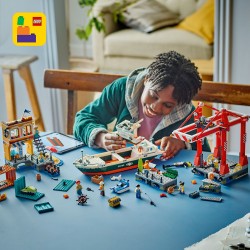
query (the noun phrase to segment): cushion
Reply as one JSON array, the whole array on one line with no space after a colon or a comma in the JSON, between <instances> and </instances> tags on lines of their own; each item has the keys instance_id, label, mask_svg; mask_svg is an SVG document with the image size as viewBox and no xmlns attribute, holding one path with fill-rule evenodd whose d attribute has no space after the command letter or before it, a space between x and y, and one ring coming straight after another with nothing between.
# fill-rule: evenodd
<instances>
[{"instance_id":1,"label":"cushion","mask_svg":"<svg viewBox=\"0 0 250 250\"><path fill-rule=\"evenodd\" d=\"M180 22L179 15L170 11L167 7L154 0L139 0L139 1L127 7L122 14L122 22L127 26L139 30L143 32L148 33L152 32L156 30L167 26L176 24Z\"/></svg>"},{"instance_id":2,"label":"cushion","mask_svg":"<svg viewBox=\"0 0 250 250\"><path fill-rule=\"evenodd\" d=\"M214 40L214 0L207 0L205 4L198 10L194 13L183 20L178 26L178 28L184 29L192 32L198 35L204 39L208 44L212 44Z\"/></svg>"},{"instance_id":3,"label":"cushion","mask_svg":"<svg viewBox=\"0 0 250 250\"><path fill-rule=\"evenodd\" d=\"M180 15L180 18L183 19L192 14L200 8L206 1L207 0L156 0L165 6L171 11Z\"/></svg>"},{"instance_id":4,"label":"cushion","mask_svg":"<svg viewBox=\"0 0 250 250\"><path fill-rule=\"evenodd\" d=\"M121 58L125 57L136 58L154 58L158 54L171 50L175 50L182 54L191 59L210 59L213 54L213 46L209 45L200 37L191 32L185 30L179 29L172 27L166 27L166 28L158 30L152 33L147 34L133 29L125 29L114 32L106 36L104 43L104 52L105 56L111 57Z\"/></svg>"}]
</instances>

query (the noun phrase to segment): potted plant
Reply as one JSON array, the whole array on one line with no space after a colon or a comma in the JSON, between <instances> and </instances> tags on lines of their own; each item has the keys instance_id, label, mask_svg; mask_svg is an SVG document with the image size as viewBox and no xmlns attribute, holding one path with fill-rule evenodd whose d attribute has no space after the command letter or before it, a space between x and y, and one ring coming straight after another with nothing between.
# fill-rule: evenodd
<instances>
[{"instance_id":1,"label":"potted plant","mask_svg":"<svg viewBox=\"0 0 250 250\"><path fill-rule=\"evenodd\" d=\"M99 32L105 32L104 15L105 14L101 12L96 15L95 16L93 12L94 6L98 0L78 0L80 7L85 8L85 7L89 8L88 13L88 21L87 25L77 29L76 31L76 35L81 39L88 40L92 32L93 28L94 28ZM114 1L114 6L115 6L112 12L113 17L115 21L115 22L122 21L123 17L122 12L124 11L124 7L125 7L132 2L136 2L135 1L127 0L124 0L120 1Z\"/></svg>"}]
</instances>

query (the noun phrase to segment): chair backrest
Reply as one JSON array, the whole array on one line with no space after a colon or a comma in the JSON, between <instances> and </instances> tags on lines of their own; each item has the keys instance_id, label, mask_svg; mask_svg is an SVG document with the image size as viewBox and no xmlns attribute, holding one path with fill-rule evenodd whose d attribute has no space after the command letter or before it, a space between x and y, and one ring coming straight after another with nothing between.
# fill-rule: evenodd
<instances>
[{"instance_id":1,"label":"chair backrest","mask_svg":"<svg viewBox=\"0 0 250 250\"><path fill-rule=\"evenodd\" d=\"M48 88L52 88L61 89L67 90L68 94L67 129L67 134L72 134L73 130L74 117L77 111L77 98L76 91L86 91L101 92L108 84L124 75L111 74L95 73L78 72L70 70L46 70L44 74L44 87ZM240 105L250 106L250 84L238 84L226 83L207 81L203 81L201 90L197 94L192 100L198 101L216 103L222 103Z\"/></svg>"}]
</instances>

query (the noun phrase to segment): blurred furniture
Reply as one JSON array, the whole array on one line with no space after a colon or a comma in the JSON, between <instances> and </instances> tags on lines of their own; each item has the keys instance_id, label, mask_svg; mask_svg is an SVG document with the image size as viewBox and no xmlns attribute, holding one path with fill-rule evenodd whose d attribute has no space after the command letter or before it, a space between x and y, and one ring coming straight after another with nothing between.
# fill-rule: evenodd
<instances>
[{"instance_id":1,"label":"blurred furniture","mask_svg":"<svg viewBox=\"0 0 250 250\"><path fill-rule=\"evenodd\" d=\"M0 55L0 66L2 69L5 91L6 102L7 112L7 116L9 121L16 120L17 118L16 105L15 93L14 78L13 72L17 70L20 76L24 81L26 85L27 90L34 116L35 122L41 132L45 130L42 116L37 96L36 90L32 76L30 68L30 64L39 58L36 56L9 55Z\"/></svg>"},{"instance_id":2,"label":"blurred furniture","mask_svg":"<svg viewBox=\"0 0 250 250\"><path fill-rule=\"evenodd\" d=\"M209 60L193 60L193 61L198 68L198 72L199 72L203 80L212 81L213 81L214 64L214 58L213 58Z\"/></svg>"},{"instance_id":3,"label":"blurred furniture","mask_svg":"<svg viewBox=\"0 0 250 250\"><path fill-rule=\"evenodd\" d=\"M72 134L74 119L75 115L77 111L77 91L89 91L100 92L110 83L123 75L106 74L100 73L93 73L79 72L67 70L46 70L44 76L44 87L51 88L62 89L67 90L68 94L67 127L67 133ZM198 101L216 103L221 103L241 105L250 106L250 85L239 84L225 83L206 81L204 80L202 84L202 89L198 93L193 99L194 101Z\"/></svg>"},{"instance_id":4,"label":"blurred furniture","mask_svg":"<svg viewBox=\"0 0 250 250\"><path fill-rule=\"evenodd\" d=\"M46 70L44 76L44 87L50 88L63 89L67 90L68 103L67 106L68 110L67 111L67 134L73 134L73 127L75 115L78 110L77 109L78 99L78 95L77 91L100 92L110 83L123 75L115 75L98 73L82 72L73 71L67 70Z\"/></svg>"},{"instance_id":5,"label":"blurred furniture","mask_svg":"<svg viewBox=\"0 0 250 250\"><path fill-rule=\"evenodd\" d=\"M157 54L171 50L175 50L180 53L193 60L210 60L213 55L213 45L206 42L203 38L196 34L185 29L181 29L174 26L167 26L149 33L145 33L141 31L119 25L119 23L115 22L112 13L116 7L115 2L121 3L122 1L113 0L105 1L99 0L93 9L96 16L100 12L104 14L105 32L100 33L95 30L94 29L92 38L93 44L93 57L95 62L99 65L100 71L105 70L112 70L112 72L127 72L139 67L145 67L149 65ZM178 14L182 20L190 16L198 11L206 1L204 0L157 0L162 4L168 8L171 11ZM205 20L202 20L195 23L205 23ZM206 26L203 30L208 28Z\"/></svg>"},{"instance_id":6,"label":"blurred furniture","mask_svg":"<svg viewBox=\"0 0 250 250\"><path fill-rule=\"evenodd\" d=\"M193 60L193 61L198 68L198 72L199 72L202 78L202 80L211 81L213 81L214 63L214 60L213 58L209 60ZM212 114L212 110L209 108L205 106L203 109L203 114L207 117L211 116ZM193 103L196 107L198 105L198 101L193 101ZM213 105L210 103L205 103L208 105Z\"/></svg>"},{"instance_id":7,"label":"blurred furniture","mask_svg":"<svg viewBox=\"0 0 250 250\"><path fill-rule=\"evenodd\" d=\"M70 64L70 69L74 71L93 72L98 72L99 69L96 63L92 60L88 58L71 57L69 60ZM76 95L77 101L76 106L78 110L82 109L84 107L89 103L94 100L99 93L87 91L77 91Z\"/></svg>"}]
</instances>

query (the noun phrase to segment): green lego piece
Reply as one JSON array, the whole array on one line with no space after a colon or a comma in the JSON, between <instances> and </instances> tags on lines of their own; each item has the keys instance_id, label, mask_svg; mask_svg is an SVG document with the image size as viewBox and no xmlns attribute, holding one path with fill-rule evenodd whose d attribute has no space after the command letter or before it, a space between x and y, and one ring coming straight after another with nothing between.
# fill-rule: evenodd
<instances>
[{"instance_id":1,"label":"green lego piece","mask_svg":"<svg viewBox=\"0 0 250 250\"><path fill-rule=\"evenodd\" d=\"M178 174L178 171L173 169L167 169L166 172L163 173L163 175L172 179L173 179L177 178Z\"/></svg>"},{"instance_id":2,"label":"green lego piece","mask_svg":"<svg viewBox=\"0 0 250 250\"><path fill-rule=\"evenodd\" d=\"M138 161L138 168L139 172L142 172L143 168L143 162L142 158L139 158Z\"/></svg>"},{"instance_id":3,"label":"green lego piece","mask_svg":"<svg viewBox=\"0 0 250 250\"><path fill-rule=\"evenodd\" d=\"M19 16L17 21L17 25L22 26L24 25L24 17L23 16Z\"/></svg>"},{"instance_id":4,"label":"green lego piece","mask_svg":"<svg viewBox=\"0 0 250 250\"><path fill-rule=\"evenodd\" d=\"M75 183L75 181L73 180L68 180L64 179L52 190L59 191L68 191Z\"/></svg>"}]
</instances>

